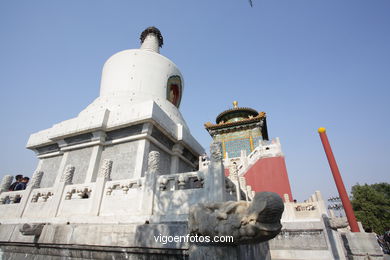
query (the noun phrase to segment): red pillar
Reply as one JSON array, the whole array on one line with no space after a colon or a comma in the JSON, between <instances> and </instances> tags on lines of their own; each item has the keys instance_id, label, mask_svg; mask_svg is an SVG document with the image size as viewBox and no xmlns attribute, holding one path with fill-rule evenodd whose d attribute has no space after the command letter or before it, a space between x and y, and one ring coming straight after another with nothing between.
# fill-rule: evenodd
<instances>
[{"instance_id":1,"label":"red pillar","mask_svg":"<svg viewBox=\"0 0 390 260\"><path fill-rule=\"evenodd\" d=\"M335 181L338 191L341 200L350 226L352 232L359 232L359 228L347 193L340 173L335 159L330 145L327 137L325 128L321 127L318 130L325 152Z\"/></svg>"}]
</instances>

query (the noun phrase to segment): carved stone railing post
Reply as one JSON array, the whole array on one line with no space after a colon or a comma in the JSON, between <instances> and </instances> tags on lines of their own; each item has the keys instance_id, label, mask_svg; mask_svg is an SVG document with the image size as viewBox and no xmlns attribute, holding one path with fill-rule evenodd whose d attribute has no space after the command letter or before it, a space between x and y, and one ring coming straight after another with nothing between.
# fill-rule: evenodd
<instances>
[{"instance_id":1,"label":"carved stone railing post","mask_svg":"<svg viewBox=\"0 0 390 260\"><path fill-rule=\"evenodd\" d=\"M289 201L290 203L290 199L288 194L284 194L283 196L284 198L284 202L288 203Z\"/></svg>"},{"instance_id":2,"label":"carved stone railing post","mask_svg":"<svg viewBox=\"0 0 390 260\"><path fill-rule=\"evenodd\" d=\"M71 165L67 165L69 166L66 166L64 173L62 174L60 182L64 182L66 184L71 184L72 182L73 177L75 169L75 167Z\"/></svg>"},{"instance_id":3,"label":"carved stone railing post","mask_svg":"<svg viewBox=\"0 0 390 260\"><path fill-rule=\"evenodd\" d=\"M179 190L181 190L185 189L185 187L189 181L189 177L187 176L180 175L178 178L178 186Z\"/></svg>"},{"instance_id":4,"label":"carved stone railing post","mask_svg":"<svg viewBox=\"0 0 390 260\"><path fill-rule=\"evenodd\" d=\"M8 191L10 186L11 186L13 178L13 176L11 175L5 175L2 180L2 181L0 185L0 193Z\"/></svg>"},{"instance_id":5,"label":"carved stone railing post","mask_svg":"<svg viewBox=\"0 0 390 260\"><path fill-rule=\"evenodd\" d=\"M28 186L31 186L33 188L39 188L40 186L41 181L44 173L43 171L38 171L34 172L34 173L32 177L32 181L31 181Z\"/></svg>"},{"instance_id":6,"label":"carved stone railing post","mask_svg":"<svg viewBox=\"0 0 390 260\"><path fill-rule=\"evenodd\" d=\"M230 171L231 169L230 176L231 180L236 181L238 180L238 168L236 163L234 162L232 165Z\"/></svg>"},{"instance_id":7,"label":"carved stone railing post","mask_svg":"<svg viewBox=\"0 0 390 260\"><path fill-rule=\"evenodd\" d=\"M98 178L104 178L105 180L109 180L110 178L112 167L113 162L111 160L107 159L106 158L103 162L98 175Z\"/></svg>"},{"instance_id":8,"label":"carved stone railing post","mask_svg":"<svg viewBox=\"0 0 390 260\"><path fill-rule=\"evenodd\" d=\"M239 176L238 179L239 179L239 183L240 187L244 192L246 195L247 193L247 189L246 191L247 185L246 178L243 176ZM246 196L247 198L247 195Z\"/></svg>"},{"instance_id":9,"label":"carved stone railing post","mask_svg":"<svg viewBox=\"0 0 390 260\"><path fill-rule=\"evenodd\" d=\"M160 153L157 151L152 151L149 153L148 160L148 166L147 173L153 173L160 172Z\"/></svg>"},{"instance_id":10,"label":"carved stone railing post","mask_svg":"<svg viewBox=\"0 0 390 260\"><path fill-rule=\"evenodd\" d=\"M156 180L160 172L160 153L157 151L151 151L148 156L148 166L147 170L145 174L145 180L143 188L142 209L143 214L148 215L153 215L154 200L159 198L158 197L159 192L156 188Z\"/></svg>"},{"instance_id":11,"label":"carved stone railing post","mask_svg":"<svg viewBox=\"0 0 390 260\"><path fill-rule=\"evenodd\" d=\"M58 213L60 205L62 201L63 194L66 186L72 183L73 177L75 171L75 167L71 165L67 165L64 170L60 178L60 180L58 184L54 187L53 196L50 202L50 211L49 216L52 217L56 217Z\"/></svg>"},{"instance_id":12,"label":"carved stone railing post","mask_svg":"<svg viewBox=\"0 0 390 260\"><path fill-rule=\"evenodd\" d=\"M233 183L235 184L236 188L236 193L237 201L241 200L241 194L240 189L241 191L241 186L239 181L238 172L238 168L236 162L233 162L230 168L230 172L231 171L229 176Z\"/></svg>"},{"instance_id":13,"label":"carved stone railing post","mask_svg":"<svg viewBox=\"0 0 390 260\"><path fill-rule=\"evenodd\" d=\"M28 203L32 200L30 198L33 189L39 188L43 175L44 174L43 171L35 171L32 177L32 179L30 183L29 183L21 196L22 198L19 205L17 213L18 217L21 217L23 214L27 206L27 202Z\"/></svg>"},{"instance_id":14,"label":"carved stone railing post","mask_svg":"<svg viewBox=\"0 0 390 260\"><path fill-rule=\"evenodd\" d=\"M32 194L32 190L38 188L39 188L43 176L43 172L41 171L35 171L32 177L32 178L31 182L27 185L26 190L24 190L20 204L18 210L18 216L20 217L22 216L29 201L31 201L30 196Z\"/></svg>"},{"instance_id":15,"label":"carved stone railing post","mask_svg":"<svg viewBox=\"0 0 390 260\"><path fill-rule=\"evenodd\" d=\"M90 214L95 216L99 215L100 210L104 193L105 185L106 187L106 182L110 180L113 163L113 161L109 159L105 159L101 164L97 177L95 186L94 190L92 194L92 205Z\"/></svg>"},{"instance_id":16,"label":"carved stone railing post","mask_svg":"<svg viewBox=\"0 0 390 260\"><path fill-rule=\"evenodd\" d=\"M222 146L220 142L213 142L210 147L210 165L209 165L205 180L205 191L208 194L210 201L219 202L225 201L226 199L225 175L224 172L223 159Z\"/></svg>"},{"instance_id":17,"label":"carved stone railing post","mask_svg":"<svg viewBox=\"0 0 390 260\"><path fill-rule=\"evenodd\" d=\"M223 157L221 143L219 142L212 142L211 146L210 144L211 161L211 162L218 163L222 162Z\"/></svg>"},{"instance_id":18,"label":"carved stone railing post","mask_svg":"<svg viewBox=\"0 0 390 260\"><path fill-rule=\"evenodd\" d=\"M247 185L246 188L246 195L247 193L246 199L247 201L252 200L254 196L253 193L252 187L249 185Z\"/></svg>"}]
</instances>

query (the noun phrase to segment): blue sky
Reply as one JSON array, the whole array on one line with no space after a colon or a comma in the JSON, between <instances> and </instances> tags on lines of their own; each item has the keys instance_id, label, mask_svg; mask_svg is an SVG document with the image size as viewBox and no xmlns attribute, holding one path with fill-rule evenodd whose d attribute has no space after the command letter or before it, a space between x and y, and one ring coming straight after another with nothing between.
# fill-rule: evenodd
<instances>
[{"instance_id":1,"label":"blue sky","mask_svg":"<svg viewBox=\"0 0 390 260\"><path fill-rule=\"evenodd\" d=\"M2 0L0 4L0 76L1 100L0 104L2 148L0 154L0 175L20 173L31 176L37 164L34 153L24 148L30 134L49 127L58 122L74 117L98 96L102 65L106 59L118 51L139 47L139 34L147 27L153 25L161 29L165 44L160 52L177 64L183 73L185 84L181 110L194 136L208 149L211 139L202 124L214 120L219 113L231 107L234 99L241 105L266 112L270 137L280 137L294 196L299 200L304 200L316 190L321 190L326 198L337 193L317 131L318 127L325 126L347 188L357 183L390 182L390 140L389 136L390 88L390 0L265 0L253 0L254 8L250 7L247 0L149 1L99 1L93 0L75 1L26 1Z\"/></svg>"}]
</instances>

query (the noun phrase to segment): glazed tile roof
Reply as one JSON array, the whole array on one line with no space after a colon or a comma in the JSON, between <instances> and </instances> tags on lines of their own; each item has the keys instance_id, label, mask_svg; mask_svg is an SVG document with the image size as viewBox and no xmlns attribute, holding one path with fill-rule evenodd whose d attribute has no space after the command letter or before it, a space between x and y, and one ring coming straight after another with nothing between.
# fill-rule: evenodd
<instances>
[{"instance_id":1,"label":"glazed tile roof","mask_svg":"<svg viewBox=\"0 0 390 260\"><path fill-rule=\"evenodd\" d=\"M212 130L219 129L227 127L235 126L239 125L246 124L254 122L258 122L262 120L261 119L265 118L266 116L265 112L261 112L259 113L256 111L252 109L249 109L257 113L259 115L253 117L249 116L249 117L238 121L234 121L230 122L219 121L219 123L215 124L213 124L210 122L205 123L204 125L207 130ZM217 118L218 119L222 114L222 116L226 114L229 112L237 111L239 109L231 109L221 113ZM243 108L246 109L248 108Z\"/></svg>"},{"instance_id":2,"label":"glazed tile roof","mask_svg":"<svg viewBox=\"0 0 390 260\"><path fill-rule=\"evenodd\" d=\"M218 124L222 121L228 121L227 119L234 117L238 115L242 115L244 117L254 116L252 117L258 116L259 113L255 110L251 108L245 107L234 107L234 108L226 110L219 114L216 119L216 123Z\"/></svg>"}]
</instances>

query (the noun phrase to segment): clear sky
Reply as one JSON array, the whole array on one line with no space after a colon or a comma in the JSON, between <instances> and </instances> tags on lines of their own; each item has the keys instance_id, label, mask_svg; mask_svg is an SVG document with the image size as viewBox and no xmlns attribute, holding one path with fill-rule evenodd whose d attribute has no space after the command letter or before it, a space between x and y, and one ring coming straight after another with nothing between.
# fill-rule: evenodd
<instances>
[{"instance_id":1,"label":"clear sky","mask_svg":"<svg viewBox=\"0 0 390 260\"><path fill-rule=\"evenodd\" d=\"M195 137L208 150L211 139L202 125L208 121L213 122L219 113L231 107L233 100L237 100L240 106L250 107L267 113L269 137L280 137L294 196L299 200L304 200L316 190L321 190L326 198L337 193L317 131L320 126L325 126L348 191L353 184L390 181L390 122L390 0L253 0L254 8L250 7L248 0L236 0L212 1L208 0L186 1L179 0L153 1L139 0L27 1L1 0L0 5L0 77L1 99L0 105L1 123L0 176L19 173L31 176L37 164L34 153L24 148L30 134L50 127L54 124L74 117L98 96L102 65L106 59L118 51L139 47L139 35L146 27L154 25L160 29L164 37L164 44L161 53L177 64L181 70L185 81L185 88L181 106L181 111Z\"/></svg>"}]
</instances>

